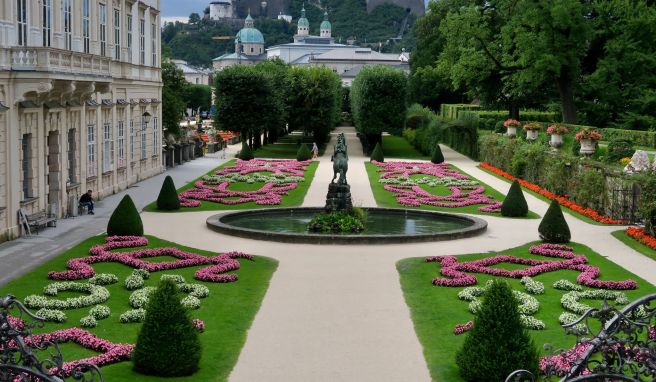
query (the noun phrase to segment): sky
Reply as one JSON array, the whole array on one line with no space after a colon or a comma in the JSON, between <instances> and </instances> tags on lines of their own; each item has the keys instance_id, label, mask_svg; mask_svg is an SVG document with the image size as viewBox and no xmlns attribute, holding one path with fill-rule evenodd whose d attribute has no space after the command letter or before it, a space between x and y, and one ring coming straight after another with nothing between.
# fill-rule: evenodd
<instances>
[{"instance_id":1,"label":"sky","mask_svg":"<svg viewBox=\"0 0 656 382\"><path fill-rule=\"evenodd\" d=\"M188 18L189 14L195 12L201 14L205 8L210 4L210 0L162 0L160 5L163 18L164 17L183 17Z\"/></svg>"}]
</instances>

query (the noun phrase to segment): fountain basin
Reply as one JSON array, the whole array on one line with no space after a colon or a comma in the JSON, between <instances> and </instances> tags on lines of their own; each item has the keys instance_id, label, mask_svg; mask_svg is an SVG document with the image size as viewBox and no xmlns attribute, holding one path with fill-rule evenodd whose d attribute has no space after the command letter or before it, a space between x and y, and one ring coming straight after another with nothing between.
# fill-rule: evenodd
<instances>
[{"instance_id":1,"label":"fountain basin","mask_svg":"<svg viewBox=\"0 0 656 382\"><path fill-rule=\"evenodd\" d=\"M318 208L287 208L239 211L216 214L206 220L208 228L223 234L251 239L291 243L332 244L384 244L452 240L479 235L487 229L487 221L472 216L417 210L378 208L362 208L367 212L366 230L358 234L324 234L307 232L307 225L314 216L325 210Z\"/></svg>"}]
</instances>

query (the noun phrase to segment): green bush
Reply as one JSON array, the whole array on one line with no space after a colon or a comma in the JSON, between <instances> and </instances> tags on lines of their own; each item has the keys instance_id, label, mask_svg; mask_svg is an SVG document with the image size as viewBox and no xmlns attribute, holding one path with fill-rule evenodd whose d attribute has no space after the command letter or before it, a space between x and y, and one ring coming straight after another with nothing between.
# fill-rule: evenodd
<instances>
[{"instance_id":1,"label":"green bush","mask_svg":"<svg viewBox=\"0 0 656 382\"><path fill-rule=\"evenodd\" d=\"M434 114L430 109L423 107L418 104L412 104L407 110L406 114L405 127L412 130L420 128L425 127L429 124L431 119L433 118Z\"/></svg>"},{"instance_id":2,"label":"green bush","mask_svg":"<svg viewBox=\"0 0 656 382\"><path fill-rule=\"evenodd\" d=\"M570 197L576 202L582 205L602 212L606 204L606 179L602 170L599 169L582 167L577 174L574 184L570 193Z\"/></svg>"},{"instance_id":3,"label":"green bush","mask_svg":"<svg viewBox=\"0 0 656 382\"><path fill-rule=\"evenodd\" d=\"M240 152L239 150L238 158L242 160L250 160L254 159L254 154L250 147L249 146L246 141L242 141L242 146Z\"/></svg>"},{"instance_id":4,"label":"green bush","mask_svg":"<svg viewBox=\"0 0 656 382\"><path fill-rule=\"evenodd\" d=\"M364 211L353 209L350 213L340 211L329 213L322 213L314 217L308 224L308 229L310 232L329 233L357 233L362 232L365 228L364 222L365 218Z\"/></svg>"},{"instance_id":5,"label":"green bush","mask_svg":"<svg viewBox=\"0 0 656 382\"><path fill-rule=\"evenodd\" d=\"M440 111L440 117L447 121L457 120L461 111L476 110L480 109L480 105L468 104L442 104Z\"/></svg>"},{"instance_id":6,"label":"green bush","mask_svg":"<svg viewBox=\"0 0 656 382\"><path fill-rule=\"evenodd\" d=\"M165 377L187 376L193 374L198 368L202 350L197 330L193 325L186 309L182 306L178 292L178 287L173 281L165 279L161 281L157 289L150 297L146 310L145 320L139 332L135 348L132 357L135 370L140 373Z\"/></svg>"},{"instance_id":7,"label":"green bush","mask_svg":"<svg viewBox=\"0 0 656 382\"><path fill-rule=\"evenodd\" d=\"M180 203L175 186L173 180L170 176L166 176L157 199L157 209L162 210L176 210L180 209Z\"/></svg>"},{"instance_id":8,"label":"green bush","mask_svg":"<svg viewBox=\"0 0 656 382\"><path fill-rule=\"evenodd\" d=\"M566 243L570 241L571 235L568 225L562 213L560 205L557 200L554 199L550 205L538 228L539 233L542 240L549 243Z\"/></svg>"},{"instance_id":9,"label":"green bush","mask_svg":"<svg viewBox=\"0 0 656 382\"><path fill-rule=\"evenodd\" d=\"M297 152L296 157L297 161L305 161L311 159L312 157L310 150L306 144L301 144Z\"/></svg>"},{"instance_id":10,"label":"green bush","mask_svg":"<svg viewBox=\"0 0 656 382\"><path fill-rule=\"evenodd\" d=\"M607 154L605 158L607 162L612 163L617 163L621 159L627 157L632 157L635 151L631 142L627 140L614 140L609 143L608 148Z\"/></svg>"},{"instance_id":11,"label":"green bush","mask_svg":"<svg viewBox=\"0 0 656 382\"><path fill-rule=\"evenodd\" d=\"M538 366L538 353L528 332L521 324L518 308L518 304L509 285L504 281L497 280L487 289L480 308L474 320L474 326L466 337L463 345L456 355L456 363L463 379L467 382L496 381L504 381L509 374L518 369L524 369L536 373Z\"/></svg>"},{"instance_id":12,"label":"green bush","mask_svg":"<svg viewBox=\"0 0 656 382\"><path fill-rule=\"evenodd\" d=\"M126 194L113 212L108 222L107 229L107 236L143 236L143 226L141 218L130 196Z\"/></svg>"},{"instance_id":13,"label":"green bush","mask_svg":"<svg viewBox=\"0 0 656 382\"><path fill-rule=\"evenodd\" d=\"M516 179L512 184L507 195L502 204L501 209L501 215L508 217L525 217L528 215L529 209L519 182Z\"/></svg>"},{"instance_id":14,"label":"green bush","mask_svg":"<svg viewBox=\"0 0 656 382\"><path fill-rule=\"evenodd\" d=\"M370 160L373 161L384 162L384 154L380 142L378 142L375 147L371 155L371 156Z\"/></svg>"},{"instance_id":15,"label":"green bush","mask_svg":"<svg viewBox=\"0 0 656 382\"><path fill-rule=\"evenodd\" d=\"M444 157L439 144L436 144L431 158L431 162L435 164L443 163L444 161Z\"/></svg>"}]
</instances>

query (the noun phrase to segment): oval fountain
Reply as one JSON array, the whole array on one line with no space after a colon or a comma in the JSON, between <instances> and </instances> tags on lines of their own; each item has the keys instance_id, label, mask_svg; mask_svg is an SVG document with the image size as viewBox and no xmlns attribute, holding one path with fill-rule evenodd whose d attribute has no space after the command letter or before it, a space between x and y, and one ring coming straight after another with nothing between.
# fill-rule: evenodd
<instances>
[{"instance_id":1,"label":"oval fountain","mask_svg":"<svg viewBox=\"0 0 656 382\"><path fill-rule=\"evenodd\" d=\"M329 186L325 207L307 207L252 210L216 214L207 219L207 226L214 231L229 235L252 239L292 243L331 244L384 244L452 240L479 235L487 229L487 222L482 219L466 215L418 210L383 208L362 208L365 213L365 229L362 233L352 234L318 233L308 232L308 224L313 217L323 212L348 211L352 208L350 187L346 182L347 160L345 139L341 133L332 158L333 162L334 176Z\"/></svg>"}]
</instances>

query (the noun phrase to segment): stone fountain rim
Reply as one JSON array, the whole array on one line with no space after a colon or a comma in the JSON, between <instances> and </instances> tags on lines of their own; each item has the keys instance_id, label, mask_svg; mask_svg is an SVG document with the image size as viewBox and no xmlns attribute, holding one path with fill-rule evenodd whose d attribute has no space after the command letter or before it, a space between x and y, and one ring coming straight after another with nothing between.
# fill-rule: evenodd
<instances>
[{"instance_id":1,"label":"stone fountain rim","mask_svg":"<svg viewBox=\"0 0 656 382\"><path fill-rule=\"evenodd\" d=\"M398 234L394 235L369 235L363 234L347 235L304 233L284 233L238 227L224 223L220 220L228 216L243 215L249 215L254 216L277 212L294 211L314 211L318 213L325 211L323 207L291 207L287 208L270 208L224 212L210 216L206 221L208 228L218 233L249 239L298 244L358 244L362 245L385 244L395 244L453 240L477 236L487 230L487 221L474 216L433 211L393 208L366 207L361 209L367 211L374 210L394 214L405 215L409 213L423 215L430 215L436 217L443 217L470 222L472 225L464 228L447 231L413 235Z\"/></svg>"}]
</instances>

